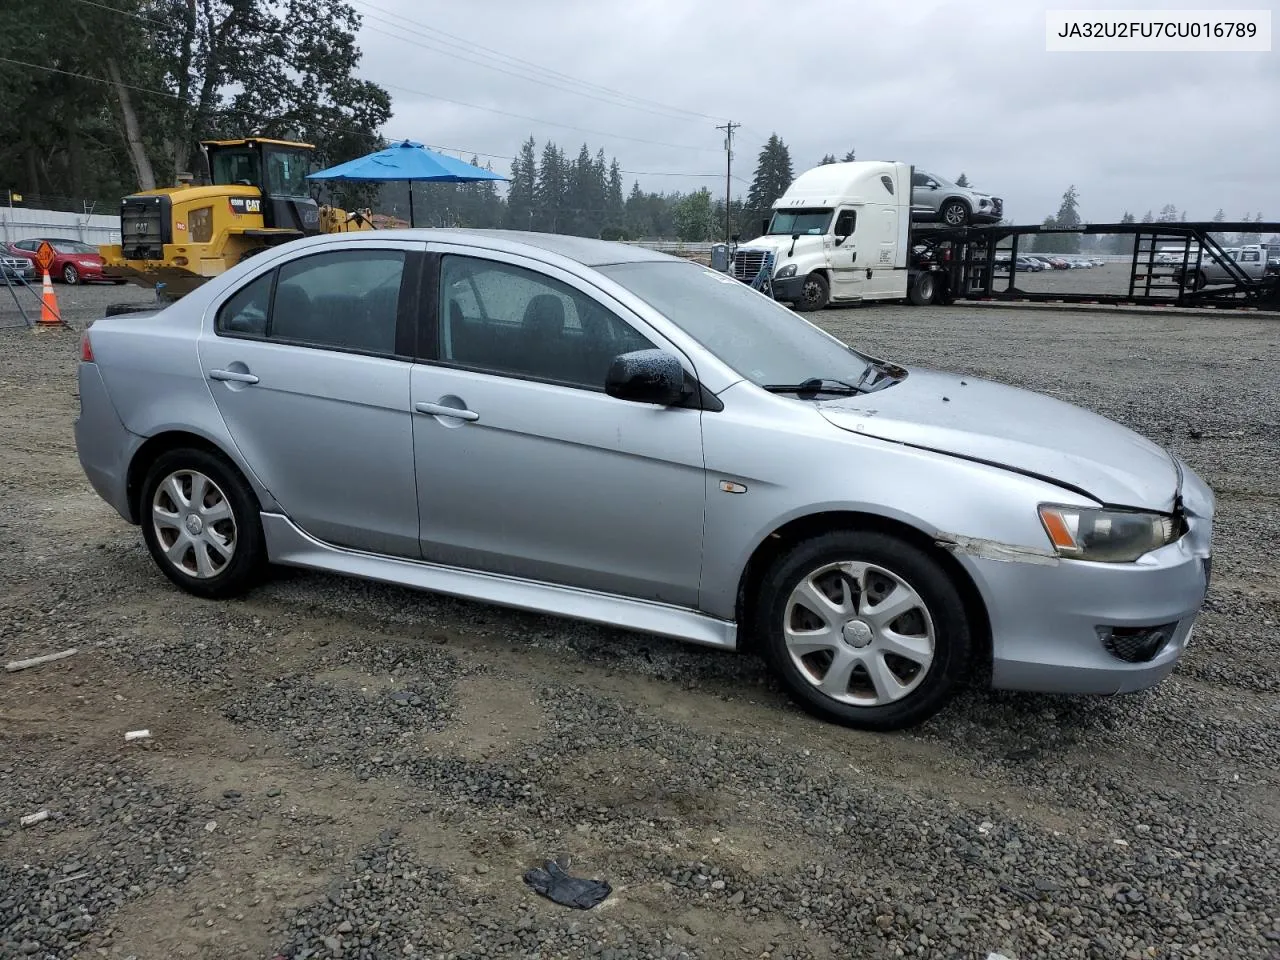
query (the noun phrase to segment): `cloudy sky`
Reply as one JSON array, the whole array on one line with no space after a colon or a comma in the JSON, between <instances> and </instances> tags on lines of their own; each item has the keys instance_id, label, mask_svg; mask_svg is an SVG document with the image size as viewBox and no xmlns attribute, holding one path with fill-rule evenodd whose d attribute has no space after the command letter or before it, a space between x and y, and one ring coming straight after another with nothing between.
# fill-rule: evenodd
<instances>
[{"instance_id":1,"label":"cloudy sky","mask_svg":"<svg viewBox=\"0 0 1280 960\"><path fill-rule=\"evenodd\" d=\"M1269 220L1280 220L1280 53L1050 53L1045 51L1046 9L1196 9L1243 7L1276 11L1280 0L1124 2L1029 0L785 0L706 3L695 0L351 0L364 19L362 74L389 88L395 111L386 134L486 155L503 174L520 142L532 134L540 146L549 138L573 154L584 141L618 158L627 178L650 190L724 189L723 121L736 121L733 195L745 194L761 144L774 131L788 144L797 174L829 152L841 156L852 146L860 159L902 160L951 179L964 170L976 187L1004 196L1006 213L1017 222L1038 222L1055 211L1068 184L1077 186L1083 219L1103 223L1172 203L1190 219L1209 219L1221 206L1229 219L1260 212Z\"/></svg>"}]
</instances>

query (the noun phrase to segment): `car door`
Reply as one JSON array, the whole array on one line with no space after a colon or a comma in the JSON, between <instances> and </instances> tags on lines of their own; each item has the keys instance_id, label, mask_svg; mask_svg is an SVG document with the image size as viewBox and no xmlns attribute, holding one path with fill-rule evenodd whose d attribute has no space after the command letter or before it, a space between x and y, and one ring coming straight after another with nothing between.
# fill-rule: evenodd
<instances>
[{"instance_id":1,"label":"car door","mask_svg":"<svg viewBox=\"0 0 1280 960\"><path fill-rule=\"evenodd\" d=\"M939 209L941 196L936 179L932 176L922 171L917 170L912 173L912 214L913 220L928 220L936 218Z\"/></svg>"},{"instance_id":2,"label":"car door","mask_svg":"<svg viewBox=\"0 0 1280 960\"><path fill-rule=\"evenodd\" d=\"M252 278L209 312L198 346L200 364L215 402L242 457L292 520L310 535L331 544L383 554L418 557L417 491L414 476L410 376L417 287L424 243L358 241L337 250L308 251Z\"/></svg>"},{"instance_id":3,"label":"car door","mask_svg":"<svg viewBox=\"0 0 1280 960\"><path fill-rule=\"evenodd\" d=\"M424 317L423 362L411 372L422 557L437 563L690 607L696 606L701 559L705 489L700 410L635 403L610 397L603 390L608 367L616 354L658 346L679 353L623 307L566 270L515 255L431 243L428 263L437 291Z\"/></svg>"},{"instance_id":4,"label":"car door","mask_svg":"<svg viewBox=\"0 0 1280 960\"><path fill-rule=\"evenodd\" d=\"M865 252L861 250L863 237L859 235L858 228L859 210L849 207L838 209L832 230L834 237L828 253L828 262L832 277L831 294L834 299L856 299L862 296L865 265L859 258L865 259Z\"/></svg>"}]
</instances>

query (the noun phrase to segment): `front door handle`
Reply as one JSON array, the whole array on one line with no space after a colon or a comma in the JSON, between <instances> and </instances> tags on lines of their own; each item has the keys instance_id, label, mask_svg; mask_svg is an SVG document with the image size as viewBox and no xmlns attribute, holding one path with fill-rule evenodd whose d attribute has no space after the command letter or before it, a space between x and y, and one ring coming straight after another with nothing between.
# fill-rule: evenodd
<instances>
[{"instance_id":1,"label":"front door handle","mask_svg":"<svg viewBox=\"0 0 1280 960\"><path fill-rule=\"evenodd\" d=\"M259 382L259 378L251 373L220 369L214 369L209 371L208 375L210 379L222 381L229 381L248 384L255 384Z\"/></svg>"},{"instance_id":2,"label":"front door handle","mask_svg":"<svg viewBox=\"0 0 1280 960\"><path fill-rule=\"evenodd\" d=\"M415 411L424 414L449 417L469 421L475 421L479 419L479 414L468 409L455 407L436 403L420 402L415 404Z\"/></svg>"}]
</instances>

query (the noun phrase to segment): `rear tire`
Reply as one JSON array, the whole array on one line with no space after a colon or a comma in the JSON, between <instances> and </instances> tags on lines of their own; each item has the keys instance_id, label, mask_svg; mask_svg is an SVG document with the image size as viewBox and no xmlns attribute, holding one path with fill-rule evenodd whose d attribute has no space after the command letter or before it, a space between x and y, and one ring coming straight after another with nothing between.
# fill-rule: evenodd
<instances>
[{"instance_id":1,"label":"rear tire","mask_svg":"<svg viewBox=\"0 0 1280 960\"><path fill-rule=\"evenodd\" d=\"M814 312L825 308L829 300L829 285L825 277L820 273L815 272L810 274L806 277L802 286L801 297L794 305L797 312Z\"/></svg>"},{"instance_id":2,"label":"rear tire","mask_svg":"<svg viewBox=\"0 0 1280 960\"><path fill-rule=\"evenodd\" d=\"M946 570L924 550L892 534L871 531L839 530L805 540L777 559L763 579L755 606L754 624L766 658L799 706L821 719L852 728L884 732L915 726L936 714L950 700L969 667L972 645L971 631L962 596Z\"/></svg>"},{"instance_id":3,"label":"rear tire","mask_svg":"<svg viewBox=\"0 0 1280 960\"><path fill-rule=\"evenodd\" d=\"M237 469L222 457L197 448L180 448L163 453L149 468L141 492L138 514L145 542L155 562L172 582L187 592L210 600L240 595L258 583L267 558L257 499Z\"/></svg>"}]
</instances>

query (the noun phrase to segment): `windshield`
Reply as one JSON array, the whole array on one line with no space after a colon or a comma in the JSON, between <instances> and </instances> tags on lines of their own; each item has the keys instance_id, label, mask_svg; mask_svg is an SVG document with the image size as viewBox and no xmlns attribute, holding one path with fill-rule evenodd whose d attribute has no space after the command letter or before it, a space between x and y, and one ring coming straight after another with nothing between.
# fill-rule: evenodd
<instances>
[{"instance_id":1,"label":"windshield","mask_svg":"<svg viewBox=\"0 0 1280 960\"><path fill-rule=\"evenodd\" d=\"M867 370L869 359L806 321L771 298L730 277L697 264L656 261L608 265L595 268L655 308L745 378L759 385L800 383L813 377L854 382Z\"/></svg>"},{"instance_id":2,"label":"windshield","mask_svg":"<svg viewBox=\"0 0 1280 960\"><path fill-rule=\"evenodd\" d=\"M214 184L225 185L239 184L257 186L261 183L257 152L249 149L242 150L222 150L212 153L212 176Z\"/></svg>"},{"instance_id":3,"label":"windshield","mask_svg":"<svg viewBox=\"0 0 1280 960\"><path fill-rule=\"evenodd\" d=\"M822 235L826 233L832 212L830 208L802 208L775 212L769 226L768 235Z\"/></svg>"},{"instance_id":4,"label":"windshield","mask_svg":"<svg viewBox=\"0 0 1280 960\"><path fill-rule=\"evenodd\" d=\"M87 244L78 241L60 240L55 241L51 241L51 245L57 252L75 254L97 254L97 249Z\"/></svg>"},{"instance_id":5,"label":"windshield","mask_svg":"<svg viewBox=\"0 0 1280 960\"><path fill-rule=\"evenodd\" d=\"M276 196L299 197L308 196L306 176L308 169L308 153L298 150L270 149L267 153L267 177L266 192Z\"/></svg>"}]
</instances>

